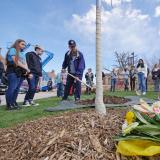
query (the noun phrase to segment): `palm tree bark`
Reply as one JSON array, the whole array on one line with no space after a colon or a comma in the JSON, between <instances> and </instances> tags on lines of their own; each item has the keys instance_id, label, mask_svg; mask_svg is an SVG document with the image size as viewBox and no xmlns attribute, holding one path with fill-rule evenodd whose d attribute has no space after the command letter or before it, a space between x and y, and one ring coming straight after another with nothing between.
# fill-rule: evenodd
<instances>
[{"instance_id":1,"label":"palm tree bark","mask_svg":"<svg viewBox=\"0 0 160 160\"><path fill-rule=\"evenodd\" d=\"M96 109L98 112L98 113L106 115L104 114L106 114L106 110L103 100L103 92L102 75L102 61L101 44L101 0L96 0L96 97L95 101Z\"/></svg>"}]
</instances>

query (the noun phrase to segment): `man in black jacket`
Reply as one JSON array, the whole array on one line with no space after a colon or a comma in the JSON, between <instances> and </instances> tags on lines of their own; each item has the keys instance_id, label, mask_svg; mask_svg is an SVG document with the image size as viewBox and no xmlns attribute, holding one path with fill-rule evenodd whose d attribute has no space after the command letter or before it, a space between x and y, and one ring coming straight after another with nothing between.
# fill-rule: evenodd
<instances>
[{"instance_id":1,"label":"man in black jacket","mask_svg":"<svg viewBox=\"0 0 160 160\"><path fill-rule=\"evenodd\" d=\"M36 92L36 90L38 83L42 76L42 66L41 57L39 57L43 54L43 50L42 47L41 47L37 45L36 47L35 45L35 52L28 52L26 55L26 59L28 66L29 70L30 68L30 73L29 78L27 78L28 83L29 87L29 88L26 94L23 105L25 106L29 106L31 105L35 106L40 105L33 102L34 96Z\"/></svg>"}]
</instances>

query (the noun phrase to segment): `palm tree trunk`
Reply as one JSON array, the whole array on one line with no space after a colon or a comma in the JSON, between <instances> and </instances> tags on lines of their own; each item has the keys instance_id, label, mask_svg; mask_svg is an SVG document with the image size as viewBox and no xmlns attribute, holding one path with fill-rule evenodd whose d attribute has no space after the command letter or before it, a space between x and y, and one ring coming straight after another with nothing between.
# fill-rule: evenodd
<instances>
[{"instance_id":1,"label":"palm tree trunk","mask_svg":"<svg viewBox=\"0 0 160 160\"><path fill-rule=\"evenodd\" d=\"M106 110L105 106L103 102L103 92L102 75L102 62L101 45L101 0L96 0L96 100L95 98L96 109L100 114L104 114L104 115L106 114Z\"/></svg>"}]
</instances>

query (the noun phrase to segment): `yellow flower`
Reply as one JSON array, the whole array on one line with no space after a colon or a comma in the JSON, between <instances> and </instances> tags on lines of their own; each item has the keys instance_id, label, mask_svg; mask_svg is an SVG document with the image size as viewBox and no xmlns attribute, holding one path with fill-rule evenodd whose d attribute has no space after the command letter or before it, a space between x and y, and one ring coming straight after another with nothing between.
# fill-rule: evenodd
<instances>
[{"instance_id":1,"label":"yellow flower","mask_svg":"<svg viewBox=\"0 0 160 160\"><path fill-rule=\"evenodd\" d=\"M130 111L126 113L126 117L125 118L128 124L129 125L134 122L136 117L135 118L135 114L131 111Z\"/></svg>"}]
</instances>

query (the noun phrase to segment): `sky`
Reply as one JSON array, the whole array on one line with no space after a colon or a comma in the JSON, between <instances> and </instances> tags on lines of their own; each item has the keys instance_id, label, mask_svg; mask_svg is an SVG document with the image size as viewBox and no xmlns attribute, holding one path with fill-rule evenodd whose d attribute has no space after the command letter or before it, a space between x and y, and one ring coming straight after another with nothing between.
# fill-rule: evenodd
<instances>
[{"instance_id":1,"label":"sky","mask_svg":"<svg viewBox=\"0 0 160 160\"><path fill-rule=\"evenodd\" d=\"M86 63L86 68L91 67L95 71L95 14L96 10L95 6L96 0L28 0L24 1L20 0L1 0L0 7L0 45L3 49L1 54L5 55L8 42L13 42L17 39L20 38L24 39L27 43L42 45L47 50L54 53L54 57L45 68L45 71L50 71L54 69L57 73L60 71L63 62L64 56L68 49L68 40L73 39L77 42L77 47L84 55ZM102 0L102 44L103 66L111 70L115 64L115 59L114 52L126 52L130 53L134 52L139 58L143 58L149 61L158 61L160 58L160 0L113 0L113 6L111 6L110 0ZM32 50L34 48L29 48L28 51Z\"/></svg>"}]
</instances>

